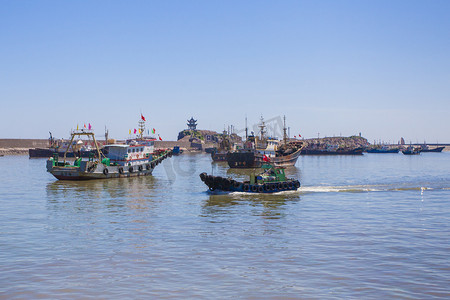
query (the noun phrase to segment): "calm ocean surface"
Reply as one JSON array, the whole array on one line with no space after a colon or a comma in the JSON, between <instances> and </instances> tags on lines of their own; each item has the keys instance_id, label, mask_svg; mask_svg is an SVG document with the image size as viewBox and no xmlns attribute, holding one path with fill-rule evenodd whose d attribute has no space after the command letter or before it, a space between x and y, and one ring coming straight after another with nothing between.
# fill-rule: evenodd
<instances>
[{"instance_id":1,"label":"calm ocean surface","mask_svg":"<svg viewBox=\"0 0 450 300\"><path fill-rule=\"evenodd\" d=\"M424 153L418 156L405 156L401 154L366 154L362 156L321 157L317 156L300 157L296 167L287 169L287 173L300 179L302 186L299 192L287 192L275 195L229 194L210 194L198 176L202 171L239 178L246 178L246 171L228 169L224 163L213 164L207 154L185 154L165 160L150 177L79 182L58 181L45 171L45 159L30 159L26 156L0 156L0 299L75 298L129 299L168 298L200 298L204 299L237 297L247 299L299 298L342 299L427 299L450 298L450 153Z\"/></svg>"}]
</instances>

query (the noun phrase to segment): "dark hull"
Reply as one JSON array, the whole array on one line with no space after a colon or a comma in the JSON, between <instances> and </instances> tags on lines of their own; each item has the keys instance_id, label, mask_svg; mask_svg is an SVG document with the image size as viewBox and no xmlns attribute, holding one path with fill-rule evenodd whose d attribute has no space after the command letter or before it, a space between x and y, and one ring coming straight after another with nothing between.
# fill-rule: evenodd
<instances>
[{"instance_id":1,"label":"dark hull","mask_svg":"<svg viewBox=\"0 0 450 300\"><path fill-rule=\"evenodd\" d=\"M258 152L252 151L242 151L240 152L229 152L226 157L226 160L230 168L259 168L266 163L264 160L264 155ZM297 160L300 155L302 150L298 149L298 150L291 154L280 156L270 158L270 163L278 167L283 167L294 166Z\"/></svg>"},{"instance_id":2,"label":"dark hull","mask_svg":"<svg viewBox=\"0 0 450 300\"><path fill-rule=\"evenodd\" d=\"M445 147L436 147L438 148L431 149L421 150L421 152L442 152Z\"/></svg>"},{"instance_id":3,"label":"dark hull","mask_svg":"<svg viewBox=\"0 0 450 300\"><path fill-rule=\"evenodd\" d=\"M359 148L358 149L346 150L336 150L338 151L322 150L304 149L301 151L301 155L363 155L364 148Z\"/></svg>"},{"instance_id":4,"label":"dark hull","mask_svg":"<svg viewBox=\"0 0 450 300\"><path fill-rule=\"evenodd\" d=\"M405 155L418 155L421 153L418 151L412 151L406 150L401 152Z\"/></svg>"},{"instance_id":5,"label":"dark hull","mask_svg":"<svg viewBox=\"0 0 450 300\"><path fill-rule=\"evenodd\" d=\"M227 161L227 152L214 152L212 153L211 154L212 160L217 162L218 161Z\"/></svg>"},{"instance_id":6,"label":"dark hull","mask_svg":"<svg viewBox=\"0 0 450 300\"><path fill-rule=\"evenodd\" d=\"M387 150L377 149L369 149L365 151L368 153L399 153L400 150L398 149L391 149Z\"/></svg>"},{"instance_id":7,"label":"dark hull","mask_svg":"<svg viewBox=\"0 0 450 300\"><path fill-rule=\"evenodd\" d=\"M267 183L249 184L249 182L239 182L231 179L225 178L218 176L207 175L205 172L200 175L201 180L207 185L210 191L237 192L260 193L273 193L287 191L293 191L297 190L300 186L300 182L297 180L290 180L283 182L273 182Z\"/></svg>"},{"instance_id":8,"label":"dark hull","mask_svg":"<svg viewBox=\"0 0 450 300\"><path fill-rule=\"evenodd\" d=\"M64 157L64 152L59 152L54 149L48 148L32 148L34 149L29 149L29 157L32 158L45 158L52 157L56 152L60 157ZM88 158L90 154L94 154L94 151L81 151L81 157ZM74 153L72 152L67 152L66 157L74 157ZM77 155L78 157L78 152Z\"/></svg>"},{"instance_id":9,"label":"dark hull","mask_svg":"<svg viewBox=\"0 0 450 300\"><path fill-rule=\"evenodd\" d=\"M229 152L226 157L226 160L230 168L256 168L261 166L260 162L256 161L255 156L255 152L251 151L247 151L249 152Z\"/></svg>"}]
</instances>

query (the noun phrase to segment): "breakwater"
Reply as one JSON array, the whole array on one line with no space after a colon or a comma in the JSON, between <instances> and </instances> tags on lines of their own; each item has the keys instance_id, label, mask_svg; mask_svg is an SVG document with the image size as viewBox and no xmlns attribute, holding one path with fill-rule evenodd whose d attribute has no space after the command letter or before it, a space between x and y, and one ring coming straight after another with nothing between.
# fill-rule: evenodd
<instances>
[{"instance_id":1,"label":"breakwater","mask_svg":"<svg viewBox=\"0 0 450 300\"><path fill-rule=\"evenodd\" d=\"M48 147L49 143L48 139L0 139L0 155L23 155L28 154L28 150L32 148L44 148ZM189 141L155 141L155 148L159 149L163 149L172 148L175 146L185 149L190 150L192 145ZM105 140L98 140L99 144L104 144Z\"/></svg>"}]
</instances>

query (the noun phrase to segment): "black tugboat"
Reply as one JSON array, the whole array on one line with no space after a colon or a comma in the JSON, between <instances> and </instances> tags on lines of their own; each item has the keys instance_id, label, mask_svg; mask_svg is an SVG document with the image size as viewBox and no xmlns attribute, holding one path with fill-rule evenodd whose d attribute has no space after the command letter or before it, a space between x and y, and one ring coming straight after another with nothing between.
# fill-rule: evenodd
<instances>
[{"instance_id":1,"label":"black tugboat","mask_svg":"<svg viewBox=\"0 0 450 300\"><path fill-rule=\"evenodd\" d=\"M246 141L243 148L228 153L226 157L227 162L230 168L257 168L270 161L274 166L281 167L294 166L304 146L304 142L296 140L288 142L286 131L285 118L284 121L284 137L282 142L275 139L266 137L265 124L263 118L261 118L260 131L260 136L246 135L247 140Z\"/></svg>"},{"instance_id":2,"label":"black tugboat","mask_svg":"<svg viewBox=\"0 0 450 300\"><path fill-rule=\"evenodd\" d=\"M262 166L263 172L257 175L253 174L250 177L248 181L239 182L231 178L226 178L218 176L213 176L206 173L201 173L200 176L201 180L207 185L210 191L239 192L262 193L271 193L297 190L300 186L300 182L295 179L287 179L283 168L272 166L274 165L266 164Z\"/></svg>"}]
</instances>

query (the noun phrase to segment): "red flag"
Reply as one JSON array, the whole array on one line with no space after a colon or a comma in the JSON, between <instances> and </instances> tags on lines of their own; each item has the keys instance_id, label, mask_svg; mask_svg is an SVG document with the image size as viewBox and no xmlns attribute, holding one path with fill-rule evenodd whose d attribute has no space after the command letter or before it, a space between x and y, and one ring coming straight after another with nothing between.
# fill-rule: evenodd
<instances>
[{"instance_id":1,"label":"red flag","mask_svg":"<svg viewBox=\"0 0 450 300\"><path fill-rule=\"evenodd\" d=\"M136 134L137 130L135 128L134 130L134 134Z\"/></svg>"},{"instance_id":2,"label":"red flag","mask_svg":"<svg viewBox=\"0 0 450 300\"><path fill-rule=\"evenodd\" d=\"M162 138L158 135L160 141L162 141Z\"/></svg>"},{"instance_id":3,"label":"red flag","mask_svg":"<svg viewBox=\"0 0 450 300\"><path fill-rule=\"evenodd\" d=\"M141 115L141 119L144 121L146 121L145 117L142 115L142 112Z\"/></svg>"},{"instance_id":4,"label":"red flag","mask_svg":"<svg viewBox=\"0 0 450 300\"><path fill-rule=\"evenodd\" d=\"M91 130L92 129L91 124L89 122L88 129Z\"/></svg>"},{"instance_id":5,"label":"red flag","mask_svg":"<svg viewBox=\"0 0 450 300\"><path fill-rule=\"evenodd\" d=\"M84 128L86 128L86 124L84 122Z\"/></svg>"},{"instance_id":6,"label":"red flag","mask_svg":"<svg viewBox=\"0 0 450 300\"><path fill-rule=\"evenodd\" d=\"M299 137L301 137L301 134L299 134Z\"/></svg>"},{"instance_id":7,"label":"red flag","mask_svg":"<svg viewBox=\"0 0 450 300\"><path fill-rule=\"evenodd\" d=\"M270 162L270 158L264 154L263 159L264 162Z\"/></svg>"},{"instance_id":8,"label":"red flag","mask_svg":"<svg viewBox=\"0 0 450 300\"><path fill-rule=\"evenodd\" d=\"M296 136L293 137L296 138Z\"/></svg>"}]
</instances>

